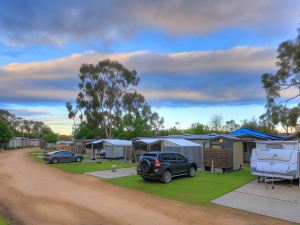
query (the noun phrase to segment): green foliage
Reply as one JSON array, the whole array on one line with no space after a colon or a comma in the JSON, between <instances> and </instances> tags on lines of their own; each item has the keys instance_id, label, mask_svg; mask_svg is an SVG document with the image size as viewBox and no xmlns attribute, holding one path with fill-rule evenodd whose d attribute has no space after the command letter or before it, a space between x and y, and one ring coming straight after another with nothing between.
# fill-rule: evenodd
<instances>
[{"instance_id":1,"label":"green foliage","mask_svg":"<svg viewBox=\"0 0 300 225\"><path fill-rule=\"evenodd\" d=\"M92 125L85 121L82 121L79 125L77 129L76 129L74 134L73 134L75 139L90 139L103 137L103 133L101 129L99 128L94 128Z\"/></svg>"},{"instance_id":2,"label":"green foliage","mask_svg":"<svg viewBox=\"0 0 300 225\"><path fill-rule=\"evenodd\" d=\"M9 225L10 223L4 218L0 215L0 225Z\"/></svg>"},{"instance_id":3,"label":"green foliage","mask_svg":"<svg viewBox=\"0 0 300 225\"><path fill-rule=\"evenodd\" d=\"M83 64L80 69L79 78L80 78L79 91L76 101L75 107L70 102L66 103L69 118L73 119L74 123L74 130L77 130L76 116L79 112L79 117L82 123L84 117L89 125L93 126L94 131L100 128L103 132L104 138L112 138L113 136L124 137L130 137L134 134L140 136L147 134L152 130L157 134L162 126L163 128L163 119L159 117L157 113L153 113L150 106L145 101L145 97L133 90L139 84L139 78L135 70L129 70L117 61L104 60L95 65L87 64Z\"/></svg>"},{"instance_id":4,"label":"green foliage","mask_svg":"<svg viewBox=\"0 0 300 225\"><path fill-rule=\"evenodd\" d=\"M45 134L51 132L51 129L46 125L42 122L36 121L26 120L22 118L18 117L17 117L13 114L8 112L8 111L0 109L0 118L4 119L9 125L11 129L13 132L14 136L19 136L31 138L36 138L41 137Z\"/></svg>"},{"instance_id":5,"label":"green foliage","mask_svg":"<svg viewBox=\"0 0 300 225\"><path fill-rule=\"evenodd\" d=\"M118 178L111 179L105 180L108 182L119 186L137 190L159 196L180 201L182 202L200 205L205 204L209 204L211 200L212 200L241 186L255 179L251 174L248 168L244 168L244 169L230 173L225 173L221 174L206 172L197 172L195 177L191 178L188 177L175 179L167 185L161 183L156 181L152 181L146 182L140 177L136 175Z\"/></svg>"},{"instance_id":6,"label":"green foliage","mask_svg":"<svg viewBox=\"0 0 300 225\"><path fill-rule=\"evenodd\" d=\"M270 73L264 73L261 78L262 83L267 95L267 112L262 116L267 123L274 127L280 123L287 133L298 128L298 122L300 105L297 100L300 96L300 32L298 32L298 35L295 40L287 40L280 44L277 50L278 54L277 58L278 60L276 64L278 68L274 74ZM287 92L295 93L291 96L287 97L285 94ZM292 108L288 107L289 103L292 104ZM293 106L297 104L297 107Z\"/></svg>"},{"instance_id":7,"label":"green foliage","mask_svg":"<svg viewBox=\"0 0 300 225\"><path fill-rule=\"evenodd\" d=\"M13 137L13 133L10 127L9 126L9 125L4 119L0 118L0 145L1 143L5 143L9 142L9 140Z\"/></svg>"},{"instance_id":8,"label":"green foliage","mask_svg":"<svg viewBox=\"0 0 300 225\"><path fill-rule=\"evenodd\" d=\"M59 135L52 132L51 133L45 134L42 139L47 143L56 143L59 139Z\"/></svg>"},{"instance_id":9,"label":"green foliage","mask_svg":"<svg viewBox=\"0 0 300 225\"><path fill-rule=\"evenodd\" d=\"M240 125L238 124L232 119L233 120L226 121L224 128L225 131L227 132L231 132L236 130L240 128Z\"/></svg>"},{"instance_id":10,"label":"green foliage","mask_svg":"<svg viewBox=\"0 0 300 225\"><path fill-rule=\"evenodd\" d=\"M212 132L210 131L208 126L206 125L204 125L200 123L193 123L189 129L185 130L185 133L190 134L208 134Z\"/></svg>"}]
</instances>

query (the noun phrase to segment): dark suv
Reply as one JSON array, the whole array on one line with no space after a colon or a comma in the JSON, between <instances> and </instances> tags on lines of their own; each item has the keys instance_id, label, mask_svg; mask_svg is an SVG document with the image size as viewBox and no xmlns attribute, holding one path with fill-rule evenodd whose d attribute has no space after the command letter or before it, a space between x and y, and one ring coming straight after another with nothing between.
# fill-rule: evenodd
<instances>
[{"instance_id":1,"label":"dark suv","mask_svg":"<svg viewBox=\"0 0 300 225\"><path fill-rule=\"evenodd\" d=\"M157 179L164 183L169 183L173 177L187 175L191 177L195 176L195 173L197 169L197 164L192 161L190 161L182 155L177 153L171 152L148 152L141 155L138 163L137 172L144 180L151 179Z\"/></svg>"}]
</instances>

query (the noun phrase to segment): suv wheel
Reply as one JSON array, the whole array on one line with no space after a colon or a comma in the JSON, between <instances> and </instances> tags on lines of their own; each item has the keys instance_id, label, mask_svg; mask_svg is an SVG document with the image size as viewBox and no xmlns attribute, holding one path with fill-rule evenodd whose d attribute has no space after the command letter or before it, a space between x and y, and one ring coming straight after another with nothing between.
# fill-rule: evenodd
<instances>
[{"instance_id":1,"label":"suv wheel","mask_svg":"<svg viewBox=\"0 0 300 225\"><path fill-rule=\"evenodd\" d=\"M140 164L140 169L142 173L148 173L150 169L150 162L147 160L142 160Z\"/></svg>"},{"instance_id":2,"label":"suv wheel","mask_svg":"<svg viewBox=\"0 0 300 225\"><path fill-rule=\"evenodd\" d=\"M189 170L188 174L190 177L194 177L195 175L195 168L194 167L190 167Z\"/></svg>"},{"instance_id":3,"label":"suv wheel","mask_svg":"<svg viewBox=\"0 0 300 225\"><path fill-rule=\"evenodd\" d=\"M56 158L52 160L52 163L57 164L59 163L59 160Z\"/></svg>"},{"instance_id":4,"label":"suv wheel","mask_svg":"<svg viewBox=\"0 0 300 225\"><path fill-rule=\"evenodd\" d=\"M81 157L76 157L76 162L81 162L82 161Z\"/></svg>"},{"instance_id":5,"label":"suv wheel","mask_svg":"<svg viewBox=\"0 0 300 225\"><path fill-rule=\"evenodd\" d=\"M167 183L171 182L172 176L171 172L168 170L166 170L163 175L161 179L161 182L166 183Z\"/></svg>"}]
</instances>

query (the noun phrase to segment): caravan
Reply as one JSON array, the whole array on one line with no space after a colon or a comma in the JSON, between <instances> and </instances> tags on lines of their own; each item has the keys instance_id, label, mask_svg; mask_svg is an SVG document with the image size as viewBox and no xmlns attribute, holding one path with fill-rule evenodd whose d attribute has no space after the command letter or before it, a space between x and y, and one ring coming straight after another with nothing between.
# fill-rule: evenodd
<instances>
[{"instance_id":1,"label":"caravan","mask_svg":"<svg viewBox=\"0 0 300 225\"><path fill-rule=\"evenodd\" d=\"M263 141L256 143L256 148L252 150L251 161L251 171L253 175L260 177L279 179L286 179L291 180L299 178L300 164L300 158L299 145L298 141Z\"/></svg>"}]
</instances>

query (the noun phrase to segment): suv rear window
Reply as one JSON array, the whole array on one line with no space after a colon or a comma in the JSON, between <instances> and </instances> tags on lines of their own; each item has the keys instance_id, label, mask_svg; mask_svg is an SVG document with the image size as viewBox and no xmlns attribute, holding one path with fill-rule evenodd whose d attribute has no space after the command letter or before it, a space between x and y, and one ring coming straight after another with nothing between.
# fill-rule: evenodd
<instances>
[{"instance_id":1,"label":"suv rear window","mask_svg":"<svg viewBox=\"0 0 300 225\"><path fill-rule=\"evenodd\" d=\"M151 153L145 153L141 156L155 157L157 157L157 154Z\"/></svg>"}]
</instances>

